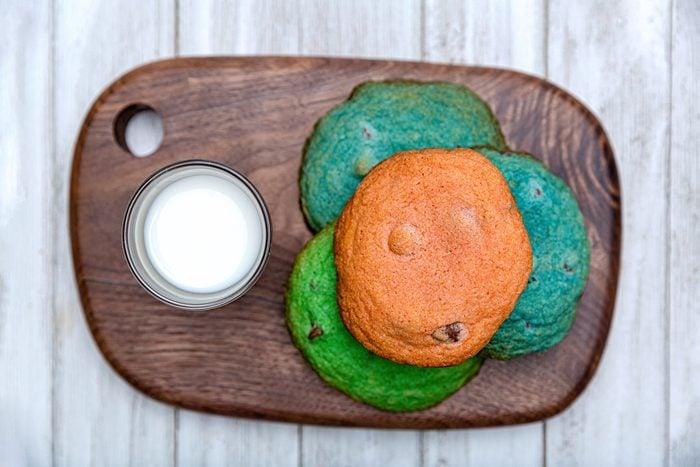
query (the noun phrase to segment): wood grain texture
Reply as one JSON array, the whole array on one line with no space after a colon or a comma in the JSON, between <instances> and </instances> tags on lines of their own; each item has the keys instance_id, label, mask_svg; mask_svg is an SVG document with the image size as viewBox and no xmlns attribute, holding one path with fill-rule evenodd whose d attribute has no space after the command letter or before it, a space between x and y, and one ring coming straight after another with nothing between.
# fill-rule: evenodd
<instances>
[{"instance_id":1,"label":"wood grain texture","mask_svg":"<svg viewBox=\"0 0 700 467\"><path fill-rule=\"evenodd\" d=\"M179 0L178 29L178 55L261 54L295 54L299 52L299 44L301 39L300 26L302 11L298 0L287 0L283 2L268 1L241 0L233 2L218 0Z\"/></svg>"},{"instance_id":2,"label":"wood grain texture","mask_svg":"<svg viewBox=\"0 0 700 467\"><path fill-rule=\"evenodd\" d=\"M312 466L331 466L346 467L363 466L392 467L421 467L421 450L422 446L419 440L419 432L412 430L397 430L342 428L336 428L313 426L304 426L302 438L302 451L301 464Z\"/></svg>"},{"instance_id":3,"label":"wood grain texture","mask_svg":"<svg viewBox=\"0 0 700 467\"><path fill-rule=\"evenodd\" d=\"M545 74L546 52L543 46L546 27L545 0L494 2L490 0L481 0L465 2L458 0L441 1L426 0L423 19L423 58L432 61L515 68L541 77ZM481 431L427 431L423 433L423 463L427 466L457 466L466 464L478 466L508 463L517 458L521 467L543 465L544 435L543 422L516 427L506 427Z\"/></svg>"},{"instance_id":4,"label":"wood grain texture","mask_svg":"<svg viewBox=\"0 0 700 467\"><path fill-rule=\"evenodd\" d=\"M0 465L50 465L52 437L51 417L52 331L53 322L50 304L53 289L51 278L53 251L51 214L51 165L44 162L51 158L50 115L44 110L50 107L51 91L49 60L50 26L50 9L48 3L38 4L0 2L0 9L0 96L0 211L0 351Z\"/></svg>"},{"instance_id":5,"label":"wood grain texture","mask_svg":"<svg viewBox=\"0 0 700 467\"><path fill-rule=\"evenodd\" d=\"M122 77L106 90L90 112L76 146L71 189L71 227L76 273L86 315L100 348L119 372L134 385L157 398L191 408L227 414L319 423L397 427L463 427L532 421L551 415L566 407L583 388L597 366L611 318L617 274L619 206L615 165L604 132L593 117L572 97L538 79L509 71L400 62L255 57L248 59L185 59L155 63ZM397 78L453 81L469 85L493 106L511 146L539 154L553 171L567 180L580 200L592 241L591 275L574 328L562 344L547 352L507 362L488 361L474 381L439 407L417 413L390 415L351 400L320 382L291 343L283 318L283 289L296 254L310 235L298 207L297 178L301 149L316 120L334 105L344 100L355 85L369 79ZM120 239L121 217L129 198L146 176L165 164L200 156L229 164L248 176L269 204L274 233L270 261L259 282L244 298L223 308L196 314L163 306L141 289L131 276L122 255ZM132 158L115 143L112 123L121 110L137 101L151 106L163 115L166 138L159 152L147 158Z\"/></svg>"},{"instance_id":6,"label":"wood grain texture","mask_svg":"<svg viewBox=\"0 0 700 467\"><path fill-rule=\"evenodd\" d=\"M374 0L364 0L349 2L341 0L328 1L308 0L301 0L300 7L304 13L300 17L300 52L305 55L315 55L354 56L378 58L421 59L421 4L419 0L387 0L378 2Z\"/></svg>"},{"instance_id":7,"label":"wood grain texture","mask_svg":"<svg viewBox=\"0 0 700 467\"><path fill-rule=\"evenodd\" d=\"M294 54L298 52L300 37L299 23L302 12L297 1L274 2L253 0L244 0L233 2L214 0L179 0L178 26L179 31L177 48L181 54L193 55L240 54ZM177 451L176 466L204 465L221 466L297 466L301 457L300 435L301 427L291 424L284 424L230 417L224 418L203 413L178 409L175 430ZM274 27L274 34L260 33Z\"/></svg>"},{"instance_id":8,"label":"wood grain texture","mask_svg":"<svg viewBox=\"0 0 700 467\"><path fill-rule=\"evenodd\" d=\"M154 420L159 404L137 394L105 367L86 328L74 290L66 236L67 167L80 119L101 87L123 70L169 52L168 38L161 40L152 31L171 31L179 8L179 48L183 54L303 53L298 41L282 41L300 28L299 18L314 8L344 8L344 39L304 33L330 45L320 53L405 57L404 44L393 40L374 46L363 36L364 9L336 5L341 1L309 2L262 0L186 0L163 2L160 15L153 1L135 2L79 2L71 0L1 0L0 73L3 130L0 134L0 206L0 275L5 286L0 292L0 465L50 465L51 405L54 412L56 448L54 464L87 465L129 464L171 465L180 454L180 465L222 464L232 457L244 465L261 465L272 446L294 444L297 435L264 427L277 425L179 411L179 436L172 441ZM692 113L697 96L698 11L693 1L596 2L590 5L551 1L548 28L533 21L539 10L527 1L422 2L422 23L445 31L434 43L427 29L423 37L424 59L511 66L543 75L529 66L534 56L550 46L560 57L547 63L553 81L570 87L597 112L614 138L626 200L640 200L625 209L625 263L616 320L600 371L577 404L547 424L546 465L588 465L592 463L697 465L697 396L700 386L700 372L697 368L697 271L685 268L696 256L697 223L690 208L697 205L697 114ZM441 460L434 447L465 449L466 461L489 466L513 453L514 463L530 457L531 432L513 428L425 433L422 465ZM311 465L313 445L339 443L339 453L331 462L348 464L358 450L370 465L400 450L400 442L388 445L382 438L410 432L368 430L369 436L353 435L343 444L347 429L304 427L306 452L299 465ZM665 67L672 48L672 102L653 66ZM660 323L670 326L669 355L658 356L660 334L648 332ZM667 109L673 109L672 143L657 152L659 134L670 120ZM662 277L667 277L669 311L656 299L639 308L652 295L660 292ZM669 389L669 412L657 419L663 399L649 395L665 385ZM652 18L661 10L658 20L668 22L666 46L658 46L659 31ZM51 45L56 19L74 31ZM42 378L52 353L57 364L52 383ZM669 184L656 169L661 153L669 167ZM658 254L668 246L667 276L659 270ZM61 119L58 151L51 150L57 115ZM174 447L173 460L151 455ZM527 35L544 37L541 48L528 42ZM56 340L51 342L53 315L57 316ZM432 10L442 11L442 19L430 20ZM657 231L669 229L666 246ZM666 365L670 379L658 371L658 364ZM657 219L662 202L668 219ZM653 357L648 361L639 353L642 346ZM662 452L667 433L670 452ZM320 25L329 36L338 32ZM673 19L662 12L674 8ZM514 31L512 24L530 24ZM64 76L54 85L53 75ZM624 369L618 380L615 369ZM664 199L650 193L666 193Z\"/></svg>"},{"instance_id":9,"label":"wood grain texture","mask_svg":"<svg viewBox=\"0 0 700 467\"><path fill-rule=\"evenodd\" d=\"M670 152L668 156L670 184L668 188L670 244L669 284L669 327L669 407L667 416L669 421L669 466L700 466L700 250L700 161L698 150L700 142L700 87L697 82L700 75L700 3L692 0L675 0L673 4L672 35L672 111Z\"/></svg>"},{"instance_id":10,"label":"wood grain texture","mask_svg":"<svg viewBox=\"0 0 700 467\"><path fill-rule=\"evenodd\" d=\"M465 2L457 0L425 0L424 19L424 41L423 58L427 60L469 65L480 65L512 68L540 76L545 76L546 54L545 38L546 28L546 0L531 0L497 1L482 0Z\"/></svg>"},{"instance_id":11,"label":"wood grain texture","mask_svg":"<svg viewBox=\"0 0 700 467\"><path fill-rule=\"evenodd\" d=\"M214 467L225 466L239 467L256 466L273 466L277 467L298 466L299 448L297 441L297 426L285 423L253 421L180 410L177 430L175 466L210 466Z\"/></svg>"},{"instance_id":12,"label":"wood grain texture","mask_svg":"<svg viewBox=\"0 0 700 467\"><path fill-rule=\"evenodd\" d=\"M543 423L538 422L524 425L489 428L474 430L450 430L430 431L430 438L426 437L423 456L424 461L422 465L426 467L471 466L507 467L515 465L519 466L544 466L544 452Z\"/></svg>"},{"instance_id":13,"label":"wood grain texture","mask_svg":"<svg viewBox=\"0 0 700 467\"><path fill-rule=\"evenodd\" d=\"M52 302L46 305L53 310L55 322L53 400L54 434L54 464L69 466L96 465L164 465L173 462L173 408L156 403L131 389L104 361L87 328L75 286L66 219L71 162L75 141L74 137L94 97L114 76L140 63L172 53L174 43L173 4L170 0L154 1L127 0L121 2L85 0L56 1L54 12L55 36L53 64L53 106L56 110L53 128L53 137L56 143L53 162L52 209L55 231L53 240L56 262L52 279L55 289Z\"/></svg>"},{"instance_id":14,"label":"wood grain texture","mask_svg":"<svg viewBox=\"0 0 700 467\"><path fill-rule=\"evenodd\" d=\"M618 303L609 343L599 371L586 393L563 415L547 422L547 463L553 465L582 466L632 465L659 466L666 462L666 439L667 301L665 286L667 232L666 215L667 162L669 147L669 3L661 1L576 2L552 0L549 4L549 77L585 99L605 123L621 166L622 193L625 200L622 273L618 295Z\"/></svg>"}]
</instances>

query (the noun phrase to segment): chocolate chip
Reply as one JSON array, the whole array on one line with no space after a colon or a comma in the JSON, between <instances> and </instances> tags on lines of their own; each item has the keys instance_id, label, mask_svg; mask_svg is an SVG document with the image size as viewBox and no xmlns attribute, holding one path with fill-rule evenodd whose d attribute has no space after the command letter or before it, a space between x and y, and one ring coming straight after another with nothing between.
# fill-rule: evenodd
<instances>
[{"instance_id":1,"label":"chocolate chip","mask_svg":"<svg viewBox=\"0 0 700 467\"><path fill-rule=\"evenodd\" d=\"M537 280L535 276L533 274L528 280L528 284L532 283L537 282Z\"/></svg>"},{"instance_id":2,"label":"chocolate chip","mask_svg":"<svg viewBox=\"0 0 700 467\"><path fill-rule=\"evenodd\" d=\"M574 271L573 268L566 263L564 263L563 266L564 270L568 273L572 273Z\"/></svg>"},{"instance_id":3,"label":"chocolate chip","mask_svg":"<svg viewBox=\"0 0 700 467\"><path fill-rule=\"evenodd\" d=\"M468 335L468 331L464 325L460 322L456 322L437 328L432 334L433 338L441 342L447 342L454 343L465 339Z\"/></svg>"},{"instance_id":4,"label":"chocolate chip","mask_svg":"<svg viewBox=\"0 0 700 467\"><path fill-rule=\"evenodd\" d=\"M536 197L540 197L542 194L542 190L540 188L536 188L534 194Z\"/></svg>"},{"instance_id":5,"label":"chocolate chip","mask_svg":"<svg viewBox=\"0 0 700 467\"><path fill-rule=\"evenodd\" d=\"M530 323L528 322L526 322L525 325L526 328L530 328Z\"/></svg>"},{"instance_id":6,"label":"chocolate chip","mask_svg":"<svg viewBox=\"0 0 700 467\"><path fill-rule=\"evenodd\" d=\"M372 135L368 128L366 127L362 127L362 131L365 138L367 139L371 139Z\"/></svg>"},{"instance_id":7,"label":"chocolate chip","mask_svg":"<svg viewBox=\"0 0 700 467\"><path fill-rule=\"evenodd\" d=\"M316 290L317 288L317 284L313 281L309 283L309 285L312 290Z\"/></svg>"},{"instance_id":8,"label":"chocolate chip","mask_svg":"<svg viewBox=\"0 0 700 467\"><path fill-rule=\"evenodd\" d=\"M323 330L319 327L314 325L308 335L308 340L313 340L318 337L322 335L323 335Z\"/></svg>"}]
</instances>

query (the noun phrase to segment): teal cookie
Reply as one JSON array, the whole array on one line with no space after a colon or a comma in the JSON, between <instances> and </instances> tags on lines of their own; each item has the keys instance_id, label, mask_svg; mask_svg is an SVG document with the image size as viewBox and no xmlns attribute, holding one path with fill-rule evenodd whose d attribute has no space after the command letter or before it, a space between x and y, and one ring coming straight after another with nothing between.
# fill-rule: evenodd
<instances>
[{"instance_id":1,"label":"teal cookie","mask_svg":"<svg viewBox=\"0 0 700 467\"><path fill-rule=\"evenodd\" d=\"M488 148L474 148L489 159L501 172L508 183L529 234L533 256L533 269L526 288L520 297L513 311L481 353L485 357L499 359L509 359L550 348L562 340L566 336L574 321L578 302L586 283L589 269L590 249L582 214L572 192L562 180L553 174L539 161L526 153L502 152Z\"/></svg>"},{"instance_id":2,"label":"teal cookie","mask_svg":"<svg viewBox=\"0 0 700 467\"><path fill-rule=\"evenodd\" d=\"M437 404L455 392L477 373L482 363L481 357L476 357L456 366L439 368L426 368L400 364L382 358L365 349L346 329L340 317L336 299L336 274L333 252L333 231L334 225L330 225L315 236L297 256L289 281L286 297L286 316L287 324L295 344L319 376L330 385L355 399L383 410L398 412L421 410Z\"/></svg>"},{"instance_id":3,"label":"teal cookie","mask_svg":"<svg viewBox=\"0 0 700 467\"><path fill-rule=\"evenodd\" d=\"M450 83L402 81L366 82L356 87L348 100L334 108L318 122L305 147L300 176L301 205L309 225L317 231L336 219L362 179L377 163L400 151L429 148L452 148L485 145L504 150L506 145L498 123L487 104L466 87Z\"/></svg>"}]
</instances>

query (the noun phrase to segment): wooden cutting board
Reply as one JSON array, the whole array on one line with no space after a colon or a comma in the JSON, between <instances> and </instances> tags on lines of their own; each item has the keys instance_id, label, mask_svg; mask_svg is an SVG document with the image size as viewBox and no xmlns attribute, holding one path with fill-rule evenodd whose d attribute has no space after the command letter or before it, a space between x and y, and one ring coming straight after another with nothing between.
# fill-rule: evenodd
<instances>
[{"instance_id":1,"label":"wooden cutting board","mask_svg":"<svg viewBox=\"0 0 700 467\"><path fill-rule=\"evenodd\" d=\"M620 192L612 149L600 123L578 100L546 81L512 71L420 63L322 58L247 57L174 59L146 65L119 78L101 94L87 115L76 144L71 182L70 223L75 269L85 314L97 344L116 371L137 388L157 399L186 408L231 415L320 424L419 428L484 426L528 422L551 416L566 408L583 390L596 370L608 333L614 305L620 253ZM592 249L590 278L572 331L563 342L547 352L506 362L488 361L474 380L436 408L414 413L389 414L355 401L321 382L292 344L284 320L283 291L296 254L311 236L299 208L297 179L303 145L315 122L363 81L395 78L449 81L468 85L493 107L511 148L535 153L573 188L585 216ZM145 178L168 163L194 158L214 159L241 171L257 186L269 206L274 230L270 261L260 281L244 298L223 308L199 313L174 309L155 300L132 278L121 250L121 225L129 198ZM156 153L146 158L135 158L122 147L124 124L130 112L148 105L161 114L164 124L164 141Z\"/></svg>"}]
</instances>

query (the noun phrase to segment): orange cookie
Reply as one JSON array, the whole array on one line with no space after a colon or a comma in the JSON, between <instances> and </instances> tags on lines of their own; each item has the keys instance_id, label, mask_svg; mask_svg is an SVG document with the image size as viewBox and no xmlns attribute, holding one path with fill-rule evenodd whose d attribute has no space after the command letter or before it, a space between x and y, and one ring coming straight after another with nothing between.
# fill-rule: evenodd
<instances>
[{"instance_id":1,"label":"orange cookie","mask_svg":"<svg viewBox=\"0 0 700 467\"><path fill-rule=\"evenodd\" d=\"M487 158L472 150L425 149L398 153L376 166L364 179L343 210L335 230L334 249L338 278L337 289L341 317L349 330L359 342L374 353L397 362L430 367L455 365L477 354L487 343L513 309L518 298L525 287L532 268L532 254L528 235L507 183L499 171Z\"/></svg>"}]
</instances>

